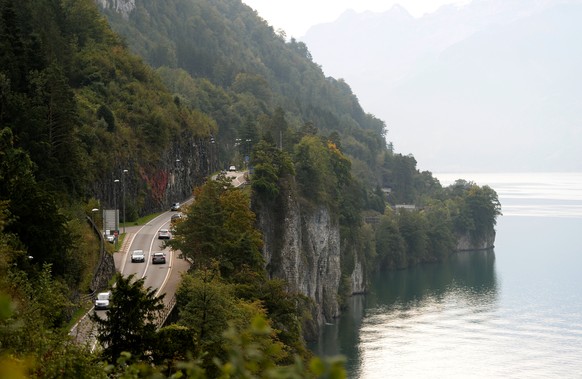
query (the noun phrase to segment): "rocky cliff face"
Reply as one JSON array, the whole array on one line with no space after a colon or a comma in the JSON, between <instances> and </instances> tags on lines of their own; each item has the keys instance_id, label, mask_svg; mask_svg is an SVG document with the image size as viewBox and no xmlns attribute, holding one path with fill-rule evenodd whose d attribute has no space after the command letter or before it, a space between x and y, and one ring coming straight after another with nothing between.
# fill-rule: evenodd
<instances>
[{"instance_id":1,"label":"rocky cliff face","mask_svg":"<svg viewBox=\"0 0 582 379\"><path fill-rule=\"evenodd\" d=\"M134 10L136 6L135 4L135 0L95 0L96 4L105 9L110 9L122 15L126 19L128 18L130 13Z\"/></svg>"},{"instance_id":2,"label":"rocky cliff face","mask_svg":"<svg viewBox=\"0 0 582 379\"><path fill-rule=\"evenodd\" d=\"M202 184L211 171L213 167L217 167L216 154L212 154L212 146L207 138L189 137L184 136L177 140L154 161L146 161L137 157L122 158L115 162L111 173L103 173L102 177L106 179L93 183L92 190L95 197L101 201L103 207L113 209L116 205L120 212L120 222L124 193L126 210L129 220L133 211L145 214L169 209L171 202L181 202L191 196L194 188Z\"/></svg>"},{"instance_id":3,"label":"rocky cliff face","mask_svg":"<svg viewBox=\"0 0 582 379\"><path fill-rule=\"evenodd\" d=\"M467 251L486 250L494 248L496 233L493 228L484 238L477 242L472 241L469 235L463 235L457 236L457 241L456 251Z\"/></svg>"},{"instance_id":4,"label":"rocky cliff face","mask_svg":"<svg viewBox=\"0 0 582 379\"><path fill-rule=\"evenodd\" d=\"M286 281L289 291L302 294L312 299L314 304L313 319L316 324L311 326L315 329L339 315L339 306L337 295L341 276L340 257L340 235L338 221L327 208L322 206L310 207L302 207L292 191L284 190L288 192L280 196L277 204L254 204L260 229L263 231L264 241L263 253L268 271L272 278L280 278Z\"/></svg>"}]
</instances>

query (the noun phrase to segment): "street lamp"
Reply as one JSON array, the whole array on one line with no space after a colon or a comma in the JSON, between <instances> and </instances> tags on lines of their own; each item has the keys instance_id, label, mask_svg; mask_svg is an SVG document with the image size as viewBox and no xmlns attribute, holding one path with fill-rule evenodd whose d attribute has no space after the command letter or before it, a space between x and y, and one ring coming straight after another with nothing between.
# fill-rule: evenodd
<instances>
[{"instance_id":1,"label":"street lamp","mask_svg":"<svg viewBox=\"0 0 582 379\"><path fill-rule=\"evenodd\" d=\"M118 218L117 197L117 188L116 184L120 182L120 180L119 179L115 179L114 182L114 217L115 231L118 231Z\"/></svg>"},{"instance_id":2,"label":"street lamp","mask_svg":"<svg viewBox=\"0 0 582 379\"><path fill-rule=\"evenodd\" d=\"M117 189L116 183L119 183L120 181L119 179L115 179L114 182L114 216L115 230L114 234L115 248L117 252L118 233L119 233L118 217L117 198L117 192L116 187Z\"/></svg>"},{"instance_id":3,"label":"street lamp","mask_svg":"<svg viewBox=\"0 0 582 379\"><path fill-rule=\"evenodd\" d=\"M92 217L92 218L92 219L94 227L97 229L100 242L100 253L102 254L104 250L103 240L104 236L102 234L101 230L97 225L95 222L95 216ZM99 210L98 208L93 208L91 211L93 215L95 215Z\"/></svg>"},{"instance_id":4,"label":"street lamp","mask_svg":"<svg viewBox=\"0 0 582 379\"><path fill-rule=\"evenodd\" d=\"M239 160L241 155L241 151L242 139L238 138L237 138L235 140L236 155L237 161L237 167L238 165L238 158Z\"/></svg>"},{"instance_id":5,"label":"street lamp","mask_svg":"<svg viewBox=\"0 0 582 379\"><path fill-rule=\"evenodd\" d=\"M126 216L125 209L125 182L124 177L125 179L125 174L128 173L128 170L126 169L123 170L122 181L122 191L123 199L122 197L123 209L123 233L125 233Z\"/></svg>"},{"instance_id":6,"label":"street lamp","mask_svg":"<svg viewBox=\"0 0 582 379\"><path fill-rule=\"evenodd\" d=\"M212 173L214 172L215 162L216 157L215 156L216 152L215 151L216 146L215 145L215 140L213 136L211 136L210 143L211 141L210 156L211 154L210 161L210 173Z\"/></svg>"},{"instance_id":7,"label":"street lamp","mask_svg":"<svg viewBox=\"0 0 582 379\"><path fill-rule=\"evenodd\" d=\"M245 157L244 157L246 168L248 169L251 150L251 144L252 140L249 138L247 138L246 141L246 146Z\"/></svg>"}]
</instances>

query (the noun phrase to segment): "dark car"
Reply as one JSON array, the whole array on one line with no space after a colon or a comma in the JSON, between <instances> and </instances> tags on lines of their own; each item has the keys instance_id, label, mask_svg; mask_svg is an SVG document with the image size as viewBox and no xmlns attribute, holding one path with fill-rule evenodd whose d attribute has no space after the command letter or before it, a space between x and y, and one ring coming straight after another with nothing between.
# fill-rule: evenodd
<instances>
[{"instance_id":1,"label":"dark car","mask_svg":"<svg viewBox=\"0 0 582 379\"><path fill-rule=\"evenodd\" d=\"M173 203L171 207L171 211L179 211L180 209L180 203Z\"/></svg>"},{"instance_id":2,"label":"dark car","mask_svg":"<svg viewBox=\"0 0 582 379\"><path fill-rule=\"evenodd\" d=\"M165 253L161 252L155 252L152 256L152 264L165 264L166 262L166 258Z\"/></svg>"}]
</instances>

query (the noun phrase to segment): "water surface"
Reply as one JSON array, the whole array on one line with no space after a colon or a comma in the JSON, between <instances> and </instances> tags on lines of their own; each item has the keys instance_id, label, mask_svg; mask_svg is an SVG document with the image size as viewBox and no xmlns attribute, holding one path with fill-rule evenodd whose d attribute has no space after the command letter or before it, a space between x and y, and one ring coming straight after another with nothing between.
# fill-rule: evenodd
<instances>
[{"instance_id":1,"label":"water surface","mask_svg":"<svg viewBox=\"0 0 582 379\"><path fill-rule=\"evenodd\" d=\"M443 184L448 184L458 177L492 187L498 192L504 215L498 219L496 246L492 252L460 253L445 263L419 266L408 270L383 273L375 277L369 295L352 297L349 310L333 325L328 325L314 351L324 355L345 354L350 378L424 377L431 378L471 377L536 378L559 377L582 378L582 250L579 236L582 229L582 174L485 174L437 175Z\"/></svg>"}]
</instances>

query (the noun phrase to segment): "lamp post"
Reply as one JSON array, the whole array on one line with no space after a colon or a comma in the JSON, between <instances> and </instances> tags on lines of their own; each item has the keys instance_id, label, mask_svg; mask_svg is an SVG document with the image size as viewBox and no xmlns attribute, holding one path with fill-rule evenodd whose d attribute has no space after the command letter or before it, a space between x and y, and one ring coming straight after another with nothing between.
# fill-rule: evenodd
<instances>
[{"instance_id":1,"label":"lamp post","mask_svg":"<svg viewBox=\"0 0 582 379\"><path fill-rule=\"evenodd\" d=\"M118 215L117 200L117 183L121 182L120 181L119 179L114 179L114 224L116 232L118 229L118 218L117 213Z\"/></svg>"},{"instance_id":2,"label":"lamp post","mask_svg":"<svg viewBox=\"0 0 582 379\"><path fill-rule=\"evenodd\" d=\"M126 216L125 209L125 174L128 173L128 170L126 169L123 170L122 179L122 196L123 196L122 200L123 206L122 204L123 210L123 233L125 233Z\"/></svg>"},{"instance_id":3,"label":"lamp post","mask_svg":"<svg viewBox=\"0 0 582 379\"><path fill-rule=\"evenodd\" d=\"M215 150L215 140L213 136L211 134L210 141L211 144L210 149L210 173L213 173L214 171L214 167L215 153L214 148Z\"/></svg>"},{"instance_id":4,"label":"lamp post","mask_svg":"<svg viewBox=\"0 0 582 379\"><path fill-rule=\"evenodd\" d=\"M114 218L115 230L114 234L115 248L117 252L118 231L119 231L118 219L117 198L117 188L116 184L120 182L120 180L118 179L114 179Z\"/></svg>"},{"instance_id":5,"label":"lamp post","mask_svg":"<svg viewBox=\"0 0 582 379\"><path fill-rule=\"evenodd\" d=\"M245 157L244 156L245 164L245 165L248 170L251 150L251 144L252 140L249 138L247 138L245 142L246 142Z\"/></svg>"},{"instance_id":6,"label":"lamp post","mask_svg":"<svg viewBox=\"0 0 582 379\"><path fill-rule=\"evenodd\" d=\"M104 238L100 228L99 228L95 222L95 216L92 217L93 224L98 231L98 234L100 242L100 253L103 253L104 250L103 239ZM94 216L99 210L98 208L93 208L91 211Z\"/></svg>"}]
</instances>

